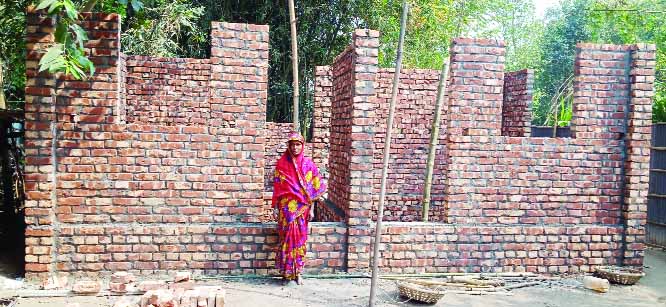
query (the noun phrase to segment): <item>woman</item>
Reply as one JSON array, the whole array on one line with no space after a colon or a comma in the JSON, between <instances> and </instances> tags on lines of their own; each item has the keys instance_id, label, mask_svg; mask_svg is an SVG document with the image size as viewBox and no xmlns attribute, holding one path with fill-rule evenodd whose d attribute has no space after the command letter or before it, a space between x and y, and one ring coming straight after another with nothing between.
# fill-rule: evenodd
<instances>
[{"instance_id":1,"label":"woman","mask_svg":"<svg viewBox=\"0 0 666 307\"><path fill-rule=\"evenodd\" d=\"M318 169L312 161L303 155L304 138L298 133L292 131L287 141L288 148L278 161L275 172L272 202L273 214L277 222L279 240L276 255L276 266L285 280L292 285L294 281L300 285L302 281L300 276L305 260L308 229L308 222L314 215L314 202L325 192L326 187L319 175Z\"/></svg>"}]
</instances>

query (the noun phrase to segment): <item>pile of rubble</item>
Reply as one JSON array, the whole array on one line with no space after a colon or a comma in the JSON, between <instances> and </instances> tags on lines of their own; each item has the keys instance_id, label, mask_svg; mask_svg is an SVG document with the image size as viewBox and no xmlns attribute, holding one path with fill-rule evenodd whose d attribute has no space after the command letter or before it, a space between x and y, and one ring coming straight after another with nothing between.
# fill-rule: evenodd
<instances>
[{"instance_id":1,"label":"pile of rubble","mask_svg":"<svg viewBox=\"0 0 666 307\"><path fill-rule=\"evenodd\" d=\"M147 280L138 282L133 274L126 272L116 272L111 277L108 287L108 291L102 291L102 283L98 280L79 280L73 284L71 292L77 295L116 295L120 298L115 302L114 307L224 307L226 291L218 286L196 286L189 272L177 272L170 281L164 280ZM66 279L60 279L52 287L57 288L57 284L66 284Z\"/></svg>"}]
</instances>

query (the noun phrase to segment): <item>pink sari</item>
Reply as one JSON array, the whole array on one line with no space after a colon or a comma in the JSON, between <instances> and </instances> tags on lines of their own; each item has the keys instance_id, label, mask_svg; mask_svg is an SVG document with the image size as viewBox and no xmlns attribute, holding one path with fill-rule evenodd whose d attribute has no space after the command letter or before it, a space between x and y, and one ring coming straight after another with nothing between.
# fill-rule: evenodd
<instances>
[{"instance_id":1,"label":"pink sari","mask_svg":"<svg viewBox=\"0 0 666 307\"><path fill-rule=\"evenodd\" d=\"M279 209L277 224L279 240L276 255L276 266L282 275L288 280L293 280L301 273L304 266L308 228L308 220L313 200L322 195L326 189L326 185L320 177L318 169L311 159L304 156L302 147L301 153L296 157L292 157L288 149L278 161L274 176L274 188L271 207ZM291 133L288 141L298 141L304 144L303 138L297 133Z\"/></svg>"}]
</instances>

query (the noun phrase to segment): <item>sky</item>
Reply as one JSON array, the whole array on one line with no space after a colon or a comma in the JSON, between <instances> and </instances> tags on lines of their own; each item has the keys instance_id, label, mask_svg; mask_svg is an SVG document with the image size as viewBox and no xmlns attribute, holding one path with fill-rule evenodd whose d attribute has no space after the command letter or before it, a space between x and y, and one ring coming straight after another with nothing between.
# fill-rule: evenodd
<instances>
[{"instance_id":1,"label":"sky","mask_svg":"<svg viewBox=\"0 0 666 307\"><path fill-rule=\"evenodd\" d=\"M557 5L559 2L559 0L533 0L533 2L535 6L536 16L539 18L543 18L546 9L553 6Z\"/></svg>"}]
</instances>

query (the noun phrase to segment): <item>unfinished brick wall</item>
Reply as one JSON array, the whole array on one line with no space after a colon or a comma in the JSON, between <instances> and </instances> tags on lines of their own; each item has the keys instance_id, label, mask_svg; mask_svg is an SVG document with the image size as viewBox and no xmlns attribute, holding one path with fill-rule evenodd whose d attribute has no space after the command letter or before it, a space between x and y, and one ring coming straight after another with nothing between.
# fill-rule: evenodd
<instances>
[{"instance_id":1,"label":"unfinished brick wall","mask_svg":"<svg viewBox=\"0 0 666 307\"><path fill-rule=\"evenodd\" d=\"M267 96L268 26L225 23L212 23L212 59L201 60L136 57L120 55L118 15L85 14L85 26L89 33L88 51L98 70L91 80L74 81L37 72L37 62L52 39L53 21L30 10L28 16L28 78L26 92L26 208L26 272L30 279L56 274L97 275L122 269L142 273L162 273L177 269L190 269L200 273L267 273L274 265L272 252L276 240L274 224L261 224L264 200L264 173L267 137L276 140L265 132L265 109ZM345 268L346 229L341 223L312 225L309 257L318 258L309 263L310 271L334 272ZM161 113L141 113L155 106L166 106L154 98L163 95L181 107ZM134 112L125 116L126 102ZM225 125L230 117L236 125ZM200 86L207 91L194 92Z\"/></svg>"},{"instance_id":2,"label":"unfinished brick wall","mask_svg":"<svg viewBox=\"0 0 666 307\"><path fill-rule=\"evenodd\" d=\"M531 86L529 70L504 75L504 46L502 41L482 39L455 39L451 51L451 68L445 143L446 163L440 164L444 173L446 219L439 219L449 224L389 223L382 240L382 269L395 272L501 271L570 272L591 271L595 265L612 264L638 265L642 261L645 214L645 198L647 178L648 144L650 110L648 105L652 94L653 52L650 46L619 46L579 44L577 51L573 130L574 138L529 138L526 114ZM375 122L374 134L378 138L385 115L380 111L386 104L378 104L377 108L353 120L357 123ZM405 130L400 117L402 111L397 111L396 130L399 139L393 143L401 148L400 134ZM395 165L391 173L416 172L403 165ZM391 208L387 215L402 214L409 208ZM514 118L505 121L504 133L520 137L502 136L502 116ZM509 106L520 106L521 113L510 113ZM333 129L331 140L341 136ZM394 157L401 158L400 150L394 150ZM378 99L382 96L381 87L377 85ZM628 132L626 141L622 138L624 130ZM350 228L350 243L355 239ZM351 131L364 129L353 125ZM625 143L629 154L624 158ZM359 151L361 161L366 151ZM630 104L632 112L624 114ZM429 82L425 76L420 82ZM352 150L351 161L356 157Z\"/></svg>"},{"instance_id":3,"label":"unfinished brick wall","mask_svg":"<svg viewBox=\"0 0 666 307\"><path fill-rule=\"evenodd\" d=\"M156 116L158 123L125 112L159 104L122 81L130 78L132 87L167 78L152 72L139 74L142 64L166 63L175 69L173 81L201 75L202 70L188 69L193 60L134 58L119 54L118 15L86 14L85 26L89 33L88 51L97 65L97 75L84 82L37 72L38 61L53 38L53 21L30 11L27 18L26 157L26 268L28 278L57 274L97 275L119 270L156 274L185 269L205 274L273 274L274 223L265 223L268 158L275 162L286 125L266 123L268 27L213 22L207 111L183 123L188 108ZM563 139L502 136L502 108L506 103L503 42L483 39L455 39L451 51L451 71L439 161L436 187L443 190L443 204L433 206L435 223L387 223L382 239L382 270L397 272L500 271L587 272L602 264L642 265L649 155L651 100L653 94L655 47L651 45L618 46L578 44L574 99L573 138ZM378 31L356 29L350 47L328 68L317 68L316 118L330 121L330 129L315 123L312 156L321 164L328 157L329 200L318 216L339 222L313 224L310 231L308 272L365 271L370 267L375 195L379 169L376 164L385 115L389 72L378 69ZM403 81L394 159L406 162L425 142L431 109L437 76L429 71L407 71ZM408 189L419 182L418 166L393 163L390 197L410 197L420 191ZM389 203L390 217L417 215L416 207L400 207ZM173 98L184 106L202 98L175 93ZM177 85L169 82L155 91L168 91ZM189 90L187 81L178 90Z\"/></svg>"},{"instance_id":4,"label":"unfinished brick wall","mask_svg":"<svg viewBox=\"0 0 666 307\"><path fill-rule=\"evenodd\" d=\"M440 75L440 70L406 69L401 72L398 97L395 111L394 130L391 147L391 156L387 181L385 209L384 219L388 221L422 221L421 206L430 136L430 131L434 114L435 104ZM378 73L377 104L375 110L376 123L374 141L374 154L373 167L380 170L382 166L387 121L394 73L394 69L380 69ZM433 221L445 221L446 212L443 206L444 194L445 164L446 120L441 120L440 125L440 134L435 162L431 195L431 207L429 219ZM381 172L377 171L374 181L374 195L379 196L381 181ZM373 220L376 220L378 197L374 200ZM446 115L446 109L441 113Z\"/></svg>"},{"instance_id":5,"label":"unfinished brick wall","mask_svg":"<svg viewBox=\"0 0 666 307\"><path fill-rule=\"evenodd\" d=\"M527 137L531 137L531 108L533 83L534 74L532 70L526 69L514 72L509 72L505 74L503 92L502 119L502 136Z\"/></svg>"}]
</instances>

